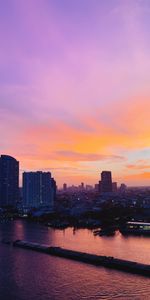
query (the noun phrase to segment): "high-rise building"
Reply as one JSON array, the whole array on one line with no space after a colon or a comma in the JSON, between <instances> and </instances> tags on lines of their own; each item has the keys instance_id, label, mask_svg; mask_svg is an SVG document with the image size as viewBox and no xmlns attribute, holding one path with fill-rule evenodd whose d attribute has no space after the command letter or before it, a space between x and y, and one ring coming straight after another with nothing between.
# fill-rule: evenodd
<instances>
[{"instance_id":1,"label":"high-rise building","mask_svg":"<svg viewBox=\"0 0 150 300\"><path fill-rule=\"evenodd\" d=\"M112 192L112 179L111 172L109 171L102 171L101 176L101 192Z\"/></svg>"},{"instance_id":2,"label":"high-rise building","mask_svg":"<svg viewBox=\"0 0 150 300\"><path fill-rule=\"evenodd\" d=\"M1 155L0 158L0 206L16 206L17 202L19 198L19 162L14 158L8 155Z\"/></svg>"},{"instance_id":3,"label":"high-rise building","mask_svg":"<svg viewBox=\"0 0 150 300\"><path fill-rule=\"evenodd\" d=\"M44 207L53 207L56 191L56 184L53 178L51 178L51 173L49 172L44 172L39 171L35 172L24 172L23 175L23 203L24 207L29 207L27 208L35 207L33 208Z\"/></svg>"}]
</instances>

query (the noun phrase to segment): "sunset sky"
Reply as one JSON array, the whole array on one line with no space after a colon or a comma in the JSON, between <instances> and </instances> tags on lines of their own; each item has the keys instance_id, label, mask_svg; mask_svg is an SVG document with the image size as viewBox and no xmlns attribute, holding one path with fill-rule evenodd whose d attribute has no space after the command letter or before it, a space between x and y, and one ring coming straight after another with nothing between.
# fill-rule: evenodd
<instances>
[{"instance_id":1,"label":"sunset sky","mask_svg":"<svg viewBox=\"0 0 150 300\"><path fill-rule=\"evenodd\" d=\"M112 170L114 181L123 182L129 185L150 185L150 0L21 0L6 0L0 2L0 153L11 155L20 161L20 171L41 170L51 171L60 187L65 181L69 184L78 184L82 181L88 184L98 183L101 170Z\"/></svg>"}]
</instances>

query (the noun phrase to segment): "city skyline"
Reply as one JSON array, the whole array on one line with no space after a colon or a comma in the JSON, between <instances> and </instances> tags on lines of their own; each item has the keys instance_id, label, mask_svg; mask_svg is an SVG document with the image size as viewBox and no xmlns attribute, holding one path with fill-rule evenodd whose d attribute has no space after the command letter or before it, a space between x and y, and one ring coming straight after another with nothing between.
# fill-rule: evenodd
<instances>
[{"instance_id":1,"label":"city skyline","mask_svg":"<svg viewBox=\"0 0 150 300\"><path fill-rule=\"evenodd\" d=\"M19 166L20 162L16 160L16 158L11 156L7 154L1 154L0 157L0 163L4 158L4 163L5 161L5 160L9 162L13 161L17 162L18 166L18 171L17 169L18 177L18 188L23 188L24 176L30 174L34 176L36 174L49 174L51 179L52 179L53 184L56 185L56 183L53 177L51 177L51 171L43 171L43 169L39 170L32 170L28 171L24 170L20 170ZM98 182L94 182L94 185L88 185L88 182L86 182L86 187L90 187L95 188L95 185L99 185L99 192L102 188L103 191L103 186L102 182L103 182L106 189L109 188L109 192L113 191L113 184L116 191L117 187L117 182L111 181L113 180L112 176L112 172L107 170L101 170L101 173L99 173L100 178L97 178ZM63 182L63 186L59 185L58 188L61 189L61 188L64 189L64 185L66 190L67 188L68 187L77 187L75 183L72 183L72 185L68 185L68 184ZM84 188L84 182L80 182L78 187L81 187L83 190ZM13 178L11 172L10 172L8 167L7 166L7 171L9 176ZM121 182L120 186L125 184ZM4 176L3 176L4 178L6 177ZM1 168L1 163L0 166ZM111 185L111 189L110 187Z\"/></svg>"},{"instance_id":2,"label":"city skyline","mask_svg":"<svg viewBox=\"0 0 150 300\"><path fill-rule=\"evenodd\" d=\"M2 44L0 59L1 70L0 75L0 132L1 138L0 145L1 153L6 153L16 158L20 163L20 171L52 171L59 187L66 181L69 185L84 182L95 184L99 175L100 170L111 170L115 181L129 185L150 185L150 142L149 138L150 120L149 116L150 102L149 74L150 70L149 56L150 40L149 33L150 23L149 19L150 5L149 0L103 1L96 0L68 1L53 0L47 1L33 0L22 2L16 0L1 3L0 18L0 36Z\"/></svg>"}]
</instances>

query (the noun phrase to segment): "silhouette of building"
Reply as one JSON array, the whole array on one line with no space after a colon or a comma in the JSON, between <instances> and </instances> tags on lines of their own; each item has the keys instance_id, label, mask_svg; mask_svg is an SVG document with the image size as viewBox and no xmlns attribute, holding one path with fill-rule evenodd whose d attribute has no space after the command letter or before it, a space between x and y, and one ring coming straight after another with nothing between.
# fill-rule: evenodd
<instances>
[{"instance_id":1,"label":"silhouette of building","mask_svg":"<svg viewBox=\"0 0 150 300\"><path fill-rule=\"evenodd\" d=\"M17 203L19 199L19 162L14 158L8 155L1 155L0 158L0 206L16 206Z\"/></svg>"},{"instance_id":2,"label":"silhouette of building","mask_svg":"<svg viewBox=\"0 0 150 300\"><path fill-rule=\"evenodd\" d=\"M119 189L120 193L125 193L127 188L127 186L123 183L121 184Z\"/></svg>"},{"instance_id":3,"label":"silhouette of building","mask_svg":"<svg viewBox=\"0 0 150 300\"><path fill-rule=\"evenodd\" d=\"M118 190L117 187L117 182L113 182L112 185L112 190L115 194Z\"/></svg>"},{"instance_id":4,"label":"silhouette of building","mask_svg":"<svg viewBox=\"0 0 150 300\"><path fill-rule=\"evenodd\" d=\"M102 193L105 192L103 193L108 192L112 192L112 179L111 172L109 171L102 171L101 176L101 191Z\"/></svg>"},{"instance_id":5,"label":"silhouette of building","mask_svg":"<svg viewBox=\"0 0 150 300\"><path fill-rule=\"evenodd\" d=\"M94 188L96 192L99 192L99 184L95 184Z\"/></svg>"},{"instance_id":6,"label":"silhouette of building","mask_svg":"<svg viewBox=\"0 0 150 300\"><path fill-rule=\"evenodd\" d=\"M81 190L84 190L84 184L85 183L81 182Z\"/></svg>"},{"instance_id":7,"label":"silhouette of building","mask_svg":"<svg viewBox=\"0 0 150 300\"><path fill-rule=\"evenodd\" d=\"M56 199L56 197L57 187L56 182L53 177L52 179L51 177L51 189L53 201L57 200Z\"/></svg>"},{"instance_id":8,"label":"silhouette of building","mask_svg":"<svg viewBox=\"0 0 150 300\"><path fill-rule=\"evenodd\" d=\"M67 184L65 182L63 185L63 191L67 191Z\"/></svg>"},{"instance_id":9,"label":"silhouette of building","mask_svg":"<svg viewBox=\"0 0 150 300\"><path fill-rule=\"evenodd\" d=\"M100 180L98 184L99 188L98 190L101 194L102 189L101 186L101 182Z\"/></svg>"},{"instance_id":10,"label":"silhouette of building","mask_svg":"<svg viewBox=\"0 0 150 300\"><path fill-rule=\"evenodd\" d=\"M91 185L86 185L85 189L87 190L85 191L89 191L93 190L93 186Z\"/></svg>"},{"instance_id":11,"label":"silhouette of building","mask_svg":"<svg viewBox=\"0 0 150 300\"><path fill-rule=\"evenodd\" d=\"M35 207L33 208L46 207L53 207L55 198L56 196L56 184L55 180L51 177L51 173L49 172L44 172L38 171L36 172L24 172L23 175L23 203L24 207L29 207L27 208Z\"/></svg>"}]
</instances>

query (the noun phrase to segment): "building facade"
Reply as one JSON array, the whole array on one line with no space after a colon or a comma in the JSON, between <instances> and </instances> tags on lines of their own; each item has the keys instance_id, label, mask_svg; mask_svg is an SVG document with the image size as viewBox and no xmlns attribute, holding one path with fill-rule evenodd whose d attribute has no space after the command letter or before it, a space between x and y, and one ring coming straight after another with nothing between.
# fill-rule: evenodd
<instances>
[{"instance_id":1,"label":"building facade","mask_svg":"<svg viewBox=\"0 0 150 300\"><path fill-rule=\"evenodd\" d=\"M49 172L43 172L39 171L37 172L24 172L23 175L23 206L26 207L30 208L49 207L53 207L56 194L56 184L53 178L51 178L51 173Z\"/></svg>"},{"instance_id":2,"label":"building facade","mask_svg":"<svg viewBox=\"0 0 150 300\"><path fill-rule=\"evenodd\" d=\"M0 158L0 206L4 207L7 206L11 206L15 207L19 199L19 162L14 158L8 155L1 155Z\"/></svg>"}]
</instances>

